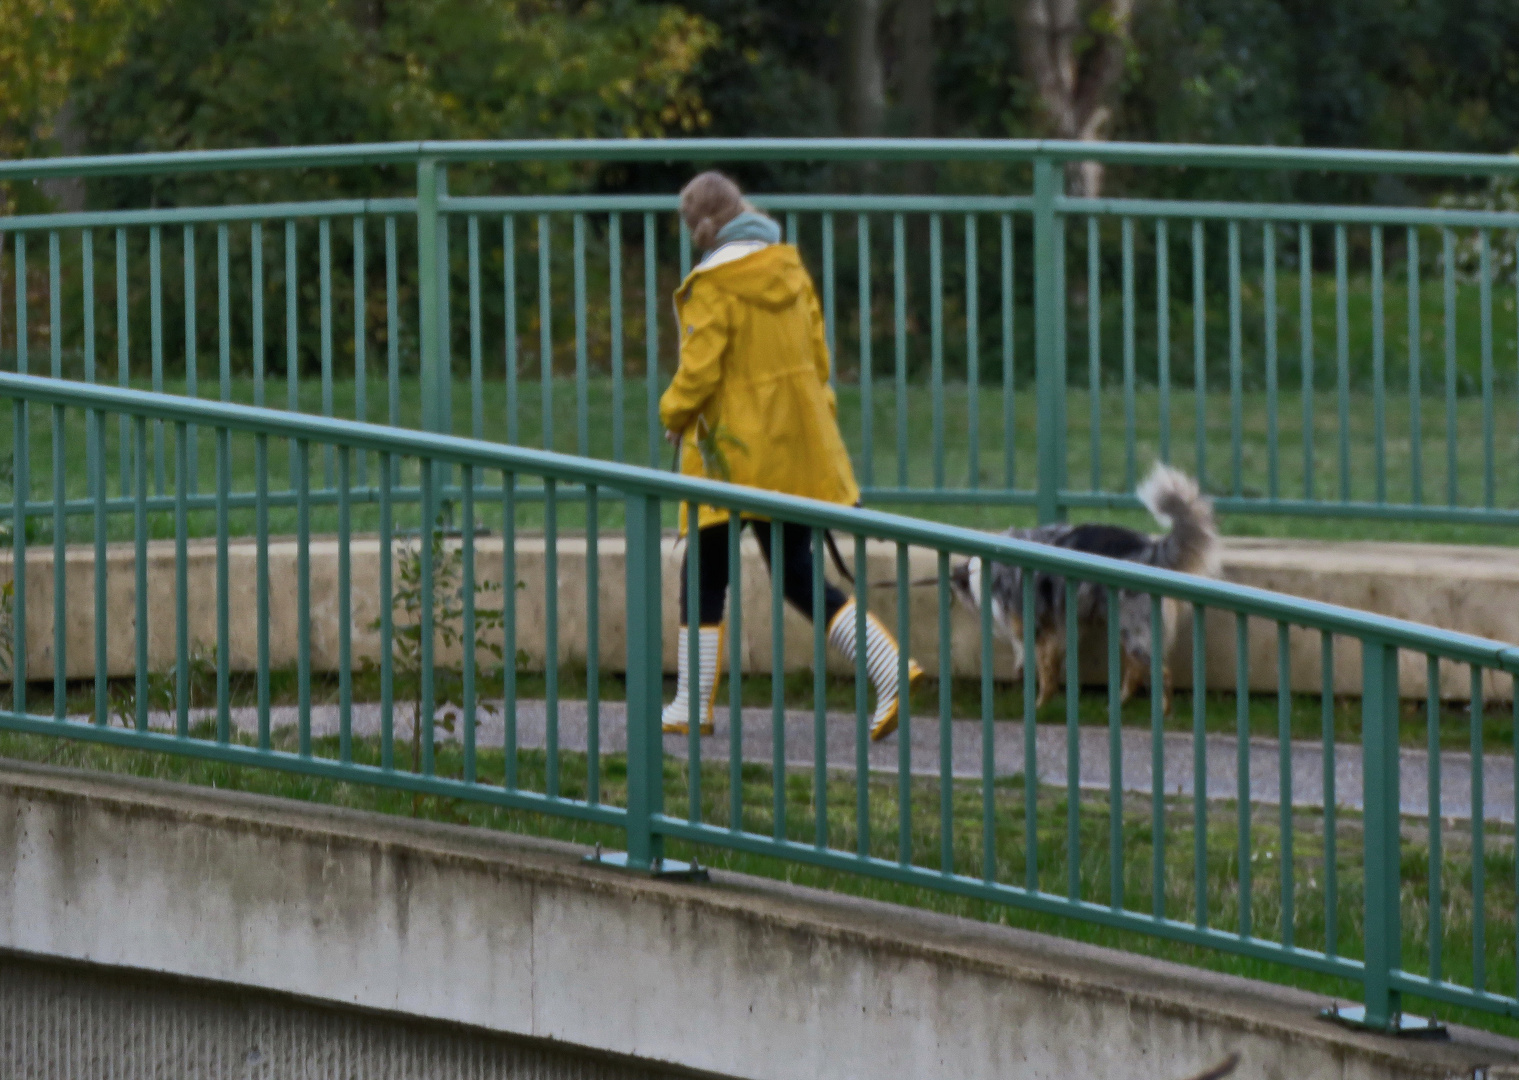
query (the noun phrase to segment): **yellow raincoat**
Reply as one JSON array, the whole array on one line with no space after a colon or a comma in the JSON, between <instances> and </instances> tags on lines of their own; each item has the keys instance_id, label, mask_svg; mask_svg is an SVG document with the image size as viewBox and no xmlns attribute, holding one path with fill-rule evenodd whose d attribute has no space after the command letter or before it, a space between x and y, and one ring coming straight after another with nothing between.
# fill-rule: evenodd
<instances>
[{"instance_id":1,"label":"yellow raincoat","mask_svg":"<svg viewBox=\"0 0 1519 1080\"><path fill-rule=\"evenodd\" d=\"M674 295L680 338L680 366L660 401L660 417L665 429L682 433L681 473L854 506L860 494L836 419L836 401L828 382L830 361L820 305L810 278L794 245L772 244L734 260L693 270ZM727 510L702 505L698 528L727 521ZM680 528L686 530L685 509L682 505Z\"/></svg>"}]
</instances>

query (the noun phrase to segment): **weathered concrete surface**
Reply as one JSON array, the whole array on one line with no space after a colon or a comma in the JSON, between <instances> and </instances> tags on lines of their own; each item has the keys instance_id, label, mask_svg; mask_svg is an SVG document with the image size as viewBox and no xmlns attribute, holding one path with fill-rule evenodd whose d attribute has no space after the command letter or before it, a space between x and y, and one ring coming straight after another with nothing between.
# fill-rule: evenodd
<instances>
[{"instance_id":1,"label":"weathered concrete surface","mask_svg":"<svg viewBox=\"0 0 1519 1080\"><path fill-rule=\"evenodd\" d=\"M1511 642L1519 642L1519 548L1243 540L1224 544L1223 576L1230 580ZM561 663L583 662L587 632L587 566L585 538L565 535L557 543L558 658ZM312 662L315 670L336 670L340 650L336 539L322 536L310 545ZM94 666L93 548L72 546L67 552L66 669L73 678L90 677ZM529 534L517 541L517 644L538 668L545 662L545 541ZM600 659L604 670L620 671L626 657L623 544L620 535L603 535L598 546ZM255 544L241 539L229 548L230 656L234 670L253 670L257 654ZM132 545L108 547L108 666L114 676L134 672L135 594ZM380 546L375 536L352 540L351 621L354 663L378 658ZM296 543L286 537L270 542L270 655L275 667L295 664L297 635ZM158 672L173 667L175 642L174 545L160 540L149 545L148 627L150 666ZM744 538L742 652L746 671L771 671L770 584L754 542ZM51 547L28 550L28 672L36 680L54 673ZM190 640L207 648L215 641L215 548L211 541L194 541L186 549ZM1207 679L1211 688L1234 688L1236 632L1232 615L1210 611L1207 626ZM928 670L938 670L937 589L917 588L910 599L911 649ZM1314 693L1322 687L1320 636L1316 631L1294 630L1289 635L1293 689ZM1249 637L1251 686L1259 691L1277 688L1276 626L1253 619ZM952 615L952 664L960 676L980 673L979 622L957 606ZM663 567L666 666L674 671L680 546L666 538ZM811 625L788 607L785 662L789 670L810 669L813 652ZM1340 638L1335 646L1335 690L1342 694L1360 694L1359 643ZM1184 606L1171 664L1177 687L1190 686L1190 609ZM493 535L476 542L480 582L501 582L501 538ZM1427 693L1425 660L1420 655L1401 655L1403 694L1420 699ZM895 581L894 545L869 545L869 581ZM1470 692L1469 672L1456 664L1442 666L1442 694L1460 700ZM1093 683L1105 678L1105 640L1083 644L1084 669ZM892 627L897 626L895 587L871 588L871 607ZM1510 677L1494 673L1484 684L1491 701L1511 701ZM1000 678L1017 677L1013 652L999 641L993 655ZM935 573L935 553L915 549L910 573L914 579ZM11 576L9 551L0 553L0 582ZM843 674L853 669L830 651L830 663ZM499 593L487 593L481 603L499 603Z\"/></svg>"},{"instance_id":2,"label":"weathered concrete surface","mask_svg":"<svg viewBox=\"0 0 1519 1080\"><path fill-rule=\"evenodd\" d=\"M10 1080L147 1080L166 1077L175 1080L417 1080L652 1080L703 1075L550 1043L326 1005L288 996L86 964L63 963L10 953L0 955L0 1074Z\"/></svg>"},{"instance_id":3,"label":"weathered concrete surface","mask_svg":"<svg viewBox=\"0 0 1519 1080\"><path fill-rule=\"evenodd\" d=\"M1348 1031L1314 1018L1324 1000L1314 996L1001 928L723 873L708 886L645 880L584 864L569 846L413 821L34 766L0 773L0 950L236 985L525 1036L741 1077L1088 1078L1181 1077L1238 1049L1241 1078L1449 1078L1519 1057L1519 1042L1459 1029L1449 1043L1410 1042Z\"/></svg>"}]
</instances>

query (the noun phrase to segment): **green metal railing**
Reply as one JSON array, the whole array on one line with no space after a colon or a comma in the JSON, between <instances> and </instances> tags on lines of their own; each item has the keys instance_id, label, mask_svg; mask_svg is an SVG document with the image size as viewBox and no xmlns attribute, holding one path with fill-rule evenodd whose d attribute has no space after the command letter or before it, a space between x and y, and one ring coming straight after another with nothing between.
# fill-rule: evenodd
<instances>
[{"instance_id":1,"label":"green metal railing","mask_svg":"<svg viewBox=\"0 0 1519 1080\"><path fill-rule=\"evenodd\" d=\"M756 196L802 247L822 294L847 440L870 503L1033 506L1044 521L1081 507L1134 507L1134 480L1152 458L1196 471L1226 512L1519 524L1519 323L1504 265L1519 236L1519 214L1401 207L1073 198L1061 194L1062 163L1090 159L1135 168L1251 169L1490 177L1519 172L1515 157L1259 148L957 140L574 141L438 143L145 155L0 163L0 179L139 175L172 179L207 171L406 166L415 170L415 194L394 198L89 212L0 219L0 240L11 243L9 304L0 300L0 351L9 342L16 372L33 371L44 352L50 374L136 385L471 436L655 466L662 462L655 401L675 362L667 297L694 257L670 195L449 195L447 169L532 162L918 161L1007 168L989 186L1028 182L1027 190L940 195L808 194ZM150 436L152 497L167 498L163 432Z\"/></svg>"},{"instance_id":2,"label":"green metal railing","mask_svg":"<svg viewBox=\"0 0 1519 1080\"><path fill-rule=\"evenodd\" d=\"M1519 648L1283 595L867 510L849 509L592 458L297 413L23 375L0 374L13 451L13 669L52 679L50 709L18 679L0 728L540 811L623 830L631 865L654 866L668 840L723 848L1134 931L1346 979L1362 987L1370 1024L1395 1026L1403 996L1519 1016L1512 794L1485 796L1493 751L1512 754L1515 725L1495 704L1519 672ZM715 739L661 740L663 523L680 503L718 506L812 529L815 572L823 571L823 530L834 531L854 569L854 599L875 608L904 642L925 618L939 641L937 707L914 698L887 757L870 756L865 672L855 670L852 718L829 717L821 619L812 622L813 698L800 733L786 709L785 623L772 618L771 705L763 721L742 712L744 680L731 680L726 726ZM1066 591L1070 612L1081 583L1148 605L1156 638L1168 619L1193 641L1193 691L1169 721L1161 691L1161 650L1154 650L1148 698L1125 711L1117 624L1087 643L1072 622L1064 685L1064 782L1042 780L1034 702L1032 677L1012 702L997 697L990 575L983 575L978 617L957 627L951 616L951 569L968 556L1028 569L1021 594L1024 656L1035 655L1035 581ZM599 687L603 627L625 627L626 773L614 769L600 735L612 705L589 693L585 750L562 746L556 660L550 653L542 748L521 746L517 664L520 492L539 490L545 527L544 614L550 643L565 619L585 620L589 687ZM330 615L339 627L337 671L352 671L356 611L379 612L378 733L356 733L353 683L340 679L336 740L312 732L313 534L334 511L338 574ZM212 518L216 618L214 707L203 715L189 710L191 518ZM293 493L295 590L270 588L273 449L288 447ZM559 587L559 493L572 489L585 504L586 611L570 610ZM1303 702L1322 712L1323 808L1294 810L1293 722ZM239 514L254 522L255 647L231 623L231 537ZM396 747L406 733L392 646L416 625L422 756L414 769ZM279 731L271 699L270 635L281 624L299 636L298 694L291 732ZM1270 710L1280 742L1275 817L1251 784L1253 707ZM462 757L456 774L438 768L437 680L451 671L460 679ZM1236 736L1239 788L1232 805L1207 785L1207 738L1220 710ZM92 611L93 694L70 707L68 620ZM177 691L167 712L151 706L149 640L173 627ZM969 633L978 659L978 692L968 718L956 719L951 640ZM1152 748L1150 799L1125 803L1124 731L1143 733ZM1348 725L1365 782L1359 811L1335 796L1337 727ZM783 610L777 571L768 605L746 606L741 587L729 589L730 660L738 670L743 625ZM148 603L150 535L173 545L174 613ZM1425 735L1424 812L1406 809L1400 733ZM109 642L132 639L136 690L120 718L109 678ZM88 514L94 578L68 578L67 514ZM1107 786L1094 792L1082 783L1082 730L1104 733L1111 756ZM1091 729L1082 724L1081 653L1104 663L1109 690ZM401 540L404 528L434 521L443 501L457 506L458 536L441 547ZM1427 719L1400 708L1400 656L1422 658ZM167 432L169 500L149 497L150 434L160 424ZM454 601L463 606L463 638L480 646L446 658L435 613ZM252 656L254 723L238 722L232 692L234 655ZM1322 650L1320 691L1294 691L1289 649ZM626 549L621 595L600 587L603 545L618 531ZM1191 787L1165 782L1167 726L1193 755ZM1206 691L1207 655L1234 650L1236 686L1221 698ZM1335 668L1359 664L1360 713L1348 721L1337 708ZM407 549L420 559L418 604L399 607L395 569ZM189 452L192 429L214 447L206 503L192 504L191 480L208 480ZM1467 826L1453 805L1451 743L1467 748ZM51 548L51 611L30 603L47 582L27 569L36 543ZM380 575L362 588L352 573L354 549L378 539ZM912 551L932 553L933 598L912 600ZM110 435L125 427L133 454L126 484L106 462ZM433 595L439 560L456 552L462 572L456 594ZM768 727L768 764L746 764L744 725ZM129 525L132 559L108 562L106 541L117 518ZM885 545L894 588L872 585L871 545ZM131 573L135 611L110 604L112 576ZM500 695L502 728L485 739L485 684ZM501 532L500 566L482 561L480 528ZM232 475L251 465L252 497L239 501ZM830 761L835 728L849 734L850 753ZM610 527L595 508L616 499L623 518ZM370 460L377 494L356 486L363 460ZM974 768L956 767L958 739L970 746ZM508 584L497 599L480 588L487 579ZM82 458L85 486L69 489Z\"/></svg>"}]
</instances>

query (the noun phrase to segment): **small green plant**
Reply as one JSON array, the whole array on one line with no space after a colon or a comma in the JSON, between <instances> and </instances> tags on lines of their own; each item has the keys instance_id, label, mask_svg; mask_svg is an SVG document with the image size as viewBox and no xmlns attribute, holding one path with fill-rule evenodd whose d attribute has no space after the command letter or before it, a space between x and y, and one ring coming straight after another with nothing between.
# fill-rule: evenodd
<instances>
[{"instance_id":1,"label":"small green plant","mask_svg":"<svg viewBox=\"0 0 1519 1080\"><path fill-rule=\"evenodd\" d=\"M748 450L747 444L732 433L725 424L719 423L709 429L699 417L698 424L700 431L695 442L702 459L704 473L709 477L726 481L731 480L731 469L724 447L732 447L744 451Z\"/></svg>"},{"instance_id":2,"label":"small green plant","mask_svg":"<svg viewBox=\"0 0 1519 1080\"><path fill-rule=\"evenodd\" d=\"M412 723L410 744L413 771L420 771L423 721L422 683L423 663L424 544L430 545L432 569L432 611L434 656L461 646L484 651L500 663L504 650L497 634L505 622L502 606L481 606L478 596L501 591L497 582L476 582L474 597L467 597L463 580L463 549L447 543L442 513L430 534L404 546L396 553L393 605L392 669L396 684L408 691ZM440 666L434 659L432 670L436 723L452 735L463 716L463 676L461 668ZM466 603L474 604L475 642L464 642ZM489 703L477 702L477 709L494 714L497 708ZM421 795L414 797L414 814L421 811ZM370 630L380 630L379 618L370 623ZM365 668L373 668L373 660L365 660Z\"/></svg>"},{"instance_id":3,"label":"small green plant","mask_svg":"<svg viewBox=\"0 0 1519 1080\"><path fill-rule=\"evenodd\" d=\"M14 659L14 583L9 580L0 585L0 673L7 678L11 678Z\"/></svg>"},{"instance_id":4,"label":"small green plant","mask_svg":"<svg viewBox=\"0 0 1519 1080\"><path fill-rule=\"evenodd\" d=\"M188 680L187 709L194 710L198 700L204 705L214 703L216 690L217 646L196 642L191 646L187 660ZM178 679L176 665L163 672L148 673L146 698L149 710L174 715L178 709ZM110 692L111 712L124 728L132 728L135 724L137 705L135 682L128 680L113 686Z\"/></svg>"}]
</instances>

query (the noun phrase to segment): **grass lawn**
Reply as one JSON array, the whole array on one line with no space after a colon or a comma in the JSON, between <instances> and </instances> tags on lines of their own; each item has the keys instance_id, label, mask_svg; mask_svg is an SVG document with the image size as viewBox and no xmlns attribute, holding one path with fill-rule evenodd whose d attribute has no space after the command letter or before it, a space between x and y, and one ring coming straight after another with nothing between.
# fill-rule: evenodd
<instances>
[{"instance_id":1,"label":"grass lawn","mask_svg":"<svg viewBox=\"0 0 1519 1080\"><path fill-rule=\"evenodd\" d=\"M621 831L477 804L35 736L0 734L0 756L245 791L621 848ZM1354 1001L1355 984L1286 967L997 904L712 848L670 843L668 854L725 869L1049 933L1223 972L1276 981ZM1116 824L1121 901L1132 910L1150 912L1157 893L1167 916L1190 921L1197 910L1194 819L1186 804L1167 808L1159 888L1153 874L1152 824L1147 801L1129 801L1115 822L1107 798L1095 795L1079 804L1075 869L1079 897L1105 905L1114 898L1111 836ZM1273 811L1255 814L1250 826L1250 889L1241 888L1238 819L1232 808L1214 805L1204 825L1204 899L1209 925L1237 931L1246 919L1253 935L1279 941L1285 925L1281 817ZM1302 948L1323 949L1331 917L1326 887L1327 845L1320 817L1300 814L1294 819L1290 866L1293 939ZM1475 948L1469 841L1451 829L1444 845L1441 956L1445 978L1469 985ZM1514 988L1515 866L1512 842L1496 838L1489 843L1486 864L1485 972L1489 988L1508 994ZM1340 953L1359 956L1363 884L1358 821L1342 813L1336 838L1334 923ZM1036 797L1035 870L1041 890L1065 895L1073 868L1067 859L1069 818L1063 792L1041 789ZM1015 779L1001 782L994 789L992 857L997 880L1022 884L1028 871L1024 787ZM1403 845L1404 962L1409 970L1426 971L1429 964L1428 847L1415 835ZM979 784L955 783L951 789L953 869L979 877L983 870L983 802ZM913 863L937 869L942 863L938 781L914 780L910 795L909 847ZM896 783L886 778L868 784L867 849L876 856L898 858L900 838ZM859 843L853 778L835 775L827 784L827 839L835 849L854 851ZM741 774L744 829L767 835L773 830L773 781L768 768L746 764ZM814 840L813 781L807 769L788 772L784 798L785 833L796 840ZM730 793L726 765L702 767L701 812L705 820L726 825ZM1409 1002L1410 1010L1519 1036L1519 1022L1471 1010ZM626 762L611 754L602 759L600 798L617 806L625 799ZM689 794L685 765L666 762L664 781L667 810L684 816ZM560 761L561 793L583 799L587 780L585 755L564 753ZM547 766L542 752L521 753L518 782L541 791ZM505 767L500 751L481 749L477 765L482 783L500 783ZM439 774L460 776L463 764L457 746L441 744L436 754ZM378 762L377 740L355 739L354 755L360 762ZM319 739L316 754L336 756L336 739ZM280 748L293 749L292 732L276 736Z\"/></svg>"},{"instance_id":2,"label":"grass lawn","mask_svg":"<svg viewBox=\"0 0 1519 1080\"><path fill-rule=\"evenodd\" d=\"M868 455L860 386L841 386L839 416L863 485L932 489L940 472L946 488L1005 487L1010 453L1014 489L1031 490L1035 468L1034 401L1026 386L1016 394L1013 437L1004 439L1002 390L983 388L973 400L962 384L944 388L942 462L934 456L934 396L929 386L911 385L900 410L891 384L878 381L873 390ZM1412 499L1415 480L1426 503L1481 506L1486 497L1488 451L1481 398L1458 397L1449 429L1443 399L1424 398L1418 440L1412 437L1406 395L1388 401L1382 455L1376 453L1376 412L1371 395L1357 390L1347 400L1343 464L1338 398L1330 391L1314 395L1312 491L1320 499L1373 500L1380 489L1391 502ZM1225 386L1209 392L1202 411L1202 457L1199 471L1197 402L1189 390L1170 394L1169 451L1176 465L1203 475L1207 489L1216 494L1302 498L1307 481L1302 398L1284 390L1273 421L1264 392L1241 392L1238 447L1231 436L1230 394ZM1152 387L1136 391L1133 454L1126 451L1123 389L1109 387L1095 401L1084 389L1068 394L1068 486L1071 491L1123 492L1157 458L1161 442L1160 397ZM628 378L621 410L615 410L610 379L589 380L582 399L572 379L552 385L552 446L559 450L610 458L619 441L626 461L650 462L644 381ZM1344 539L1389 539L1501 544L1519 543L1519 531L1500 526L1232 514L1221 521L1225 533ZM1492 496L1496 507L1519 508L1519 401L1505 393L1494 402ZM484 437L504 440L509 410L503 383L488 381L476 397L462 381L454 386L455 430L469 435L477 407ZM875 506L974 527L1000 528L1033 520L1028 507L898 504L875 500ZM33 500L52 498L53 418L38 408L31 418L30 473ZM291 448L278 440L268 445L269 484L278 501L269 518L274 533L293 533L296 519L290 504ZM61 438L67 496L82 499L88 495L86 420L70 412ZM175 431L153 424L147 434L146 472L150 494L174 494ZM130 430L114 417L104 424L107 488L115 496L131 471ZM530 447L545 444L541 385L525 381L518 387L519 440ZM189 488L207 495L214 491L215 451L212 433L190 431L186 450L198 464ZM236 437L231 445L233 491L253 492L256 476L253 438ZM337 457L329 447L311 448L311 482L314 490L337 484ZM355 383L338 381L330 388L332 414L358 416ZM376 380L365 387L367 417L387 419L387 388ZM352 479L358 487L376 484L377 461L361 454L352 463ZM1076 509L1073 518L1147 522L1143 513ZM302 409L323 411L323 389L315 379L300 385ZM528 529L543 523L542 504L523 499L517 525ZM399 400L399 420L408 427L418 424L420 401L410 392ZM149 513L150 535L173 536L173 515L166 509ZM373 530L378 520L376 507L363 502L354 508L354 529ZM558 512L561 526L572 529L585 521L579 504L567 498ZM336 511L328 504L313 510L312 529L335 531ZM113 539L131 538L131 513L112 514L109 527ZM191 533L205 535L215 528L209 510L190 513ZM252 534L252 510L232 511L233 533ZM602 528L621 528L620 507L611 502L601 510ZM252 402L254 386L246 378L233 383L233 400ZM71 540L87 539L91 520L80 516L70 523ZM499 528L499 508L481 507L483 524ZM271 404L286 401L284 384L266 388ZM400 483L416 484L416 464L404 463ZM50 523L39 519L32 528L37 540L50 536ZM418 525L414 511L398 512L401 527ZM653 461L668 468L668 447L659 444ZM970 437L972 412L979 422L974 440ZM577 419L584 404L584 439Z\"/></svg>"}]
</instances>

